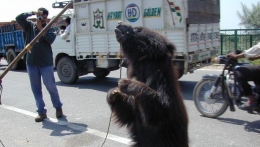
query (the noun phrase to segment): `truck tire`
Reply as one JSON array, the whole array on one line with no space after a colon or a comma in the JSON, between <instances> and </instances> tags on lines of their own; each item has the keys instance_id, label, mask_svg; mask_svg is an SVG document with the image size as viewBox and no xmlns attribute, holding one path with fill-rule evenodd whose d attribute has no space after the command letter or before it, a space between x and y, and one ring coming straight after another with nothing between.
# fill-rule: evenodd
<instances>
[{"instance_id":1,"label":"truck tire","mask_svg":"<svg viewBox=\"0 0 260 147\"><path fill-rule=\"evenodd\" d=\"M177 78L180 79L184 74L184 62L178 61L174 62L173 63L175 70L176 68L177 74Z\"/></svg>"},{"instance_id":2,"label":"truck tire","mask_svg":"<svg viewBox=\"0 0 260 147\"><path fill-rule=\"evenodd\" d=\"M72 59L66 56L65 56L61 58L58 62L56 70L57 70L58 76L62 83L68 84L72 84L76 82L77 81L79 77L77 73L77 70Z\"/></svg>"},{"instance_id":3,"label":"truck tire","mask_svg":"<svg viewBox=\"0 0 260 147\"><path fill-rule=\"evenodd\" d=\"M6 60L8 64L9 65L16 57L17 56L14 50L10 48L6 53ZM11 69L14 70L25 69L25 64L23 60L24 59L20 59L16 64L15 63Z\"/></svg>"},{"instance_id":4,"label":"truck tire","mask_svg":"<svg viewBox=\"0 0 260 147\"><path fill-rule=\"evenodd\" d=\"M181 69L176 70L178 71L178 79L179 79L183 76L184 72L184 71L185 70Z\"/></svg>"},{"instance_id":5,"label":"truck tire","mask_svg":"<svg viewBox=\"0 0 260 147\"><path fill-rule=\"evenodd\" d=\"M109 76L110 71L106 69L99 69L101 70L97 70L92 73L98 78L103 78L107 76L108 74Z\"/></svg>"}]
</instances>

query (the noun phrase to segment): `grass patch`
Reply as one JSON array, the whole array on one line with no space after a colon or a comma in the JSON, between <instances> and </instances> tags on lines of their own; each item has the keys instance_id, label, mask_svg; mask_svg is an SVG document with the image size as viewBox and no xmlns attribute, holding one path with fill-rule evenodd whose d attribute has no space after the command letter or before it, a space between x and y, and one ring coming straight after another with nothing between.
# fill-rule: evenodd
<instances>
[{"instance_id":1,"label":"grass patch","mask_svg":"<svg viewBox=\"0 0 260 147\"><path fill-rule=\"evenodd\" d=\"M260 65L260 60L258 59L259 60L249 61L249 62L254 65Z\"/></svg>"},{"instance_id":2,"label":"grass patch","mask_svg":"<svg viewBox=\"0 0 260 147\"><path fill-rule=\"evenodd\" d=\"M243 59L239 59L239 62L242 62L240 63L245 62L250 63L250 64L259 66L260 64L260 59L252 61L248 60L244 58Z\"/></svg>"}]
</instances>

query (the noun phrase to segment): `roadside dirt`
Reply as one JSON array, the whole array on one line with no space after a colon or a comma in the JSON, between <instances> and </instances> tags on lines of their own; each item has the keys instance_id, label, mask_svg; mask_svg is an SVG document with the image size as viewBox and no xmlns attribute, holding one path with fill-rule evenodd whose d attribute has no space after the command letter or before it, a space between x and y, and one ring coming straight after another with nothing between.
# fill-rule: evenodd
<instances>
[{"instance_id":1,"label":"roadside dirt","mask_svg":"<svg viewBox=\"0 0 260 147\"><path fill-rule=\"evenodd\" d=\"M200 69L211 69L222 70L224 68L224 64L215 64L207 66L206 66Z\"/></svg>"}]
</instances>

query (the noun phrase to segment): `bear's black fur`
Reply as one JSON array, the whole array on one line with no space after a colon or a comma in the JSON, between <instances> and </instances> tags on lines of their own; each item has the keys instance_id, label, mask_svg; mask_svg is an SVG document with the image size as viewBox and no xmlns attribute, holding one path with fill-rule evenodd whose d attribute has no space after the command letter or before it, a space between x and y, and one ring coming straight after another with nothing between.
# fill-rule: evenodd
<instances>
[{"instance_id":1,"label":"bear's black fur","mask_svg":"<svg viewBox=\"0 0 260 147\"><path fill-rule=\"evenodd\" d=\"M133 27L125 23L119 23L115 30L117 40L121 45L121 51L126 59L128 67L127 72L127 79L121 79L118 83L118 87L109 90L107 96L107 101L112 111L117 124L121 126L127 126L135 147L188 147L188 119L186 110L180 90L178 82L176 77L172 61L175 49L175 46L165 37L156 32L144 27Z\"/></svg>"}]
</instances>

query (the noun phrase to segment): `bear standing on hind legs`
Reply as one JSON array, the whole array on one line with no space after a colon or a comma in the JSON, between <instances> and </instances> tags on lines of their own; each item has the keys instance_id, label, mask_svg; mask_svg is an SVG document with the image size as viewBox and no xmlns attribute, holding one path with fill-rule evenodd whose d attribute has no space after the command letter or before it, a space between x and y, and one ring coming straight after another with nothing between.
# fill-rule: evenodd
<instances>
[{"instance_id":1,"label":"bear standing on hind legs","mask_svg":"<svg viewBox=\"0 0 260 147\"><path fill-rule=\"evenodd\" d=\"M116 37L121 46L121 51L125 58L128 66L127 75L127 79L121 79L118 83L118 87L109 90L107 96L107 101L111 109L116 122L120 126L126 126L129 130L130 135L133 141L133 147L188 147L188 118L186 110L180 90L173 66L172 60L175 50L175 46L165 37L145 27L133 27L128 24L122 22L115 28Z\"/></svg>"}]
</instances>

